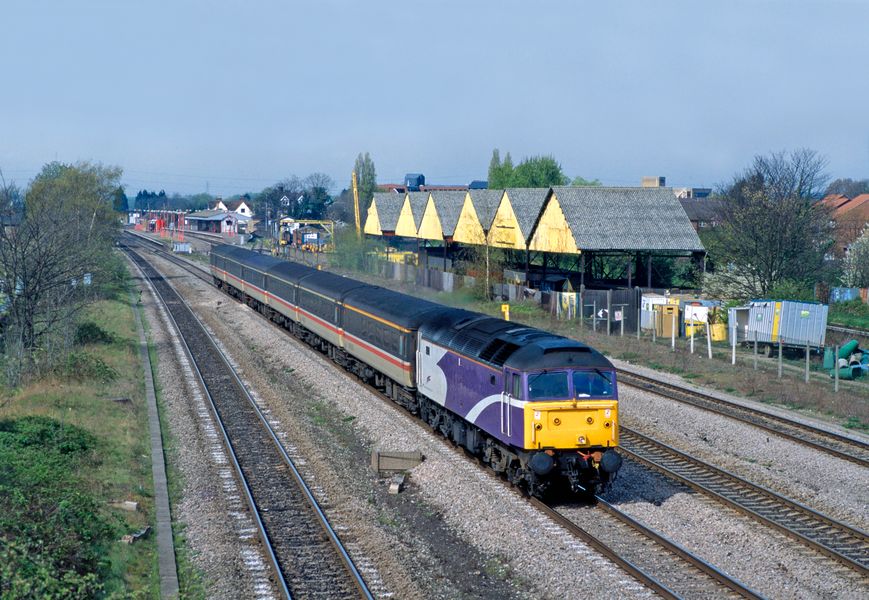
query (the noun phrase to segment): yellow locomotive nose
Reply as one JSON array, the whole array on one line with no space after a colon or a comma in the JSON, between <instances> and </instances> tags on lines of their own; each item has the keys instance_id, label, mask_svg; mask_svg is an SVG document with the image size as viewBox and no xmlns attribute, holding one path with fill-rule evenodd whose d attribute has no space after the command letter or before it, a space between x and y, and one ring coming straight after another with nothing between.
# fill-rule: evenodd
<instances>
[{"instance_id":1,"label":"yellow locomotive nose","mask_svg":"<svg viewBox=\"0 0 869 600\"><path fill-rule=\"evenodd\" d=\"M533 402L525 405L525 449L551 448L556 449L578 449L590 447L614 447L618 445L617 400L560 400L559 401Z\"/></svg>"}]
</instances>

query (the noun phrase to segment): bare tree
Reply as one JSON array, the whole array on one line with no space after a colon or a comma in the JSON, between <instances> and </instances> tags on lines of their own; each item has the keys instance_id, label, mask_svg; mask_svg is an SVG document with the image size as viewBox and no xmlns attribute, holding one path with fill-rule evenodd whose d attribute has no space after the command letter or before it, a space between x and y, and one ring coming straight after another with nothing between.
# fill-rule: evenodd
<instances>
[{"instance_id":1,"label":"bare tree","mask_svg":"<svg viewBox=\"0 0 869 600\"><path fill-rule=\"evenodd\" d=\"M109 277L112 243L120 229L120 222L112 207L113 195L119 184L121 169L83 163L69 166L51 162L32 182L24 197L23 208L18 223L0 230L0 271L3 277L2 290L9 302L8 321L4 334L5 349L19 373L30 371L40 363L57 357L58 344L63 344L74 321L74 317L92 296L95 285ZM13 204L7 201L2 209L9 215L14 209Z\"/></svg>"},{"instance_id":2,"label":"bare tree","mask_svg":"<svg viewBox=\"0 0 869 600\"><path fill-rule=\"evenodd\" d=\"M783 152L756 157L752 165L721 192L722 202L717 207L719 227L703 237L714 266L716 283L744 298L766 296L782 285L809 287L824 270L824 256L832 242L829 215L816 200L827 181L825 159L812 150L802 149L787 154Z\"/></svg>"}]
</instances>

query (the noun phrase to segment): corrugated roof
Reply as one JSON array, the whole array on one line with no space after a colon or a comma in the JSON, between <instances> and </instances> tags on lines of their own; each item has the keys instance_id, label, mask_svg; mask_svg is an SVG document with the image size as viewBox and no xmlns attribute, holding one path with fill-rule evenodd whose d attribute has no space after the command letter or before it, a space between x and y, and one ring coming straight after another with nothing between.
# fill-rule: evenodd
<instances>
[{"instance_id":1,"label":"corrugated roof","mask_svg":"<svg viewBox=\"0 0 869 600\"><path fill-rule=\"evenodd\" d=\"M503 190L485 189L470 189L469 193L479 220L484 232L488 232L490 228L499 204L503 194Z\"/></svg>"},{"instance_id":2,"label":"corrugated roof","mask_svg":"<svg viewBox=\"0 0 869 600\"><path fill-rule=\"evenodd\" d=\"M579 250L649 250L700 251L704 249L682 206L670 188L616 188L591 186L587 187L557 187L553 189L570 227Z\"/></svg>"},{"instance_id":3,"label":"corrugated roof","mask_svg":"<svg viewBox=\"0 0 869 600\"><path fill-rule=\"evenodd\" d=\"M466 191L432 191L431 195L441 223L442 232L444 237L453 237L466 197Z\"/></svg>"},{"instance_id":4,"label":"corrugated roof","mask_svg":"<svg viewBox=\"0 0 869 600\"><path fill-rule=\"evenodd\" d=\"M408 197L410 204L415 226L417 230L419 229L429 196L429 192L408 192Z\"/></svg>"},{"instance_id":5,"label":"corrugated roof","mask_svg":"<svg viewBox=\"0 0 869 600\"><path fill-rule=\"evenodd\" d=\"M226 216L235 216L226 211L218 209L214 209L210 210L206 210L190 213L185 217L200 220L219 220Z\"/></svg>"},{"instance_id":6,"label":"corrugated roof","mask_svg":"<svg viewBox=\"0 0 869 600\"><path fill-rule=\"evenodd\" d=\"M381 231L394 232L404 199L404 195L392 192L379 192L374 194L373 199L376 205Z\"/></svg>"},{"instance_id":7,"label":"corrugated roof","mask_svg":"<svg viewBox=\"0 0 869 600\"><path fill-rule=\"evenodd\" d=\"M524 237L526 242L531 238L532 230L536 222L542 211L545 201L548 197L550 192L550 188L509 188L506 191L521 231Z\"/></svg>"}]
</instances>

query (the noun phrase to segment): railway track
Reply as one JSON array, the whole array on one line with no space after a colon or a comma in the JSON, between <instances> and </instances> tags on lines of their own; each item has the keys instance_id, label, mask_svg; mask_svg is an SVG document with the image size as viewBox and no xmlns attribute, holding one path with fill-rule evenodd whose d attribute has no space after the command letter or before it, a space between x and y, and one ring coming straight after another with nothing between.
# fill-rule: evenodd
<instances>
[{"instance_id":1,"label":"railway track","mask_svg":"<svg viewBox=\"0 0 869 600\"><path fill-rule=\"evenodd\" d=\"M759 597L756 593L678 545L634 520L600 498L596 509L602 514L601 521L611 525L596 530L594 535L554 508L532 498L530 502L572 533L612 560L635 578L665 597ZM682 476L679 471L666 468L663 461L655 462L648 451L641 448L639 443L623 442L632 435L649 440L653 446L667 447L621 425L621 434L625 454L636 461L694 487L739 510L763 521L866 575L868 541L865 533L851 529L809 509L748 482L742 483L775 496L780 506L791 507L791 514L779 510L778 521L772 520L777 515L769 510L750 511L758 500L755 494L750 494L742 504L723 493L715 493L713 486L702 487L690 477L691 468ZM162 256L184 268L210 285L213 280L209 272L182 259L161 251ZM828 534L838 526L844 527L853 539L853 544L831 541ZM794 519L801 508L813 516L789 529L786 518ZM720 471L693 458L696 474L705 470ZM812 518L827 523L829 528L825 533L824 526L812 522ZM379 395L379 389L357 382ZM388 402L390 407L407 415L406 411ZM630 543L619 542L621 538L632 539ZM340 372L346 374L339 366L333 365ZM732 478L738 477L719 471Z\"/></svg>"},{"instance_id":2,"label":"railway track","mask_svg":"<svg viewBox=\"0 0 869 600\"><path fill-rule=\"evenodd\" d=\"M153 266L129 246L126 251L151 282L179 331L210 402L243 491L259 529L260 539L274 570L276 587L285 597L354 598L372 598L367 586L284 448L235 372L190 308Z\"/></svg>"},{"instance_id":3,"label":"railway track","mask_svg":"<svg viewBox=\"0 0 869 600\"><path fill-rule=\"evenodd\" d=\"M619 384L627 384L684 403L755 426L780 436L865 467L869 467L869 444L856 439L814 427L782 416L760 411L701 392L620 369L618 369Z\"/></svg>"},{"instance_id":4,"label":"railway track","mask_svg":"<svg viewBox=\"0 0 869 600\"><path fill-rule=\"evenodd\" d=\"M537 509L545 513L554 521L614 562L635 578L664 598L747 598L758 599L762 596L674 542L642 524L598 496L592 515L586 515L581 526L576 521L577 517L568 514L535 498L528 499ZM578 509L587 513L588 508Z\"/></svg>"},{"instance_id":5,"label":"railway track","mask_svg":"<svg viewBox=\"0 0 869 600\"><path fill-rule=\"evenodd\" d=\"M869 576L869 534L837 521L812 509L726 471L713 466L631 429L621 425L619 450L629 458L730 506L741 512L810 546L829 557L852 568L864 576Z\"/></svg>"}]
</instances>

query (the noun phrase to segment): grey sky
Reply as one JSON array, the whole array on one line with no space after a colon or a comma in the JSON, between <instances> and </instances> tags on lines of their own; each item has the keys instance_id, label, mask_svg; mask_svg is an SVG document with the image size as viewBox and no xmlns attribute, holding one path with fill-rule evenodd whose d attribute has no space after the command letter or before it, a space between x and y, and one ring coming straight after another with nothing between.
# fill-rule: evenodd
<instances>
[{"instance_id":1,"label":"grey sky","mask_svg":"<svg viewBox=\"0 0 869 600\"><path fill-rule=\"evenodd\" d=\"M323 171L345 187L357 152L370 151L381 181L400 181L406 172L421 171L431 183L462 183L485 177L492 147L511 152L514 159L551 152L569 175L600 179L607 185L638 185L642 175L667 175L669 185L715 185L747 165L754 154L806 146L827 155L832 176L869 177L869 1L801 0L735 0L567 2L457 1L428 2L154 1L3 1L0 43L3 89L0 95L0 166L8 179L24 184L48 161L90 160L123 166L128 192L145 188L187 193L206 190L221 195L258 190L283 177Z\"/></svg>"}]
</instances>

